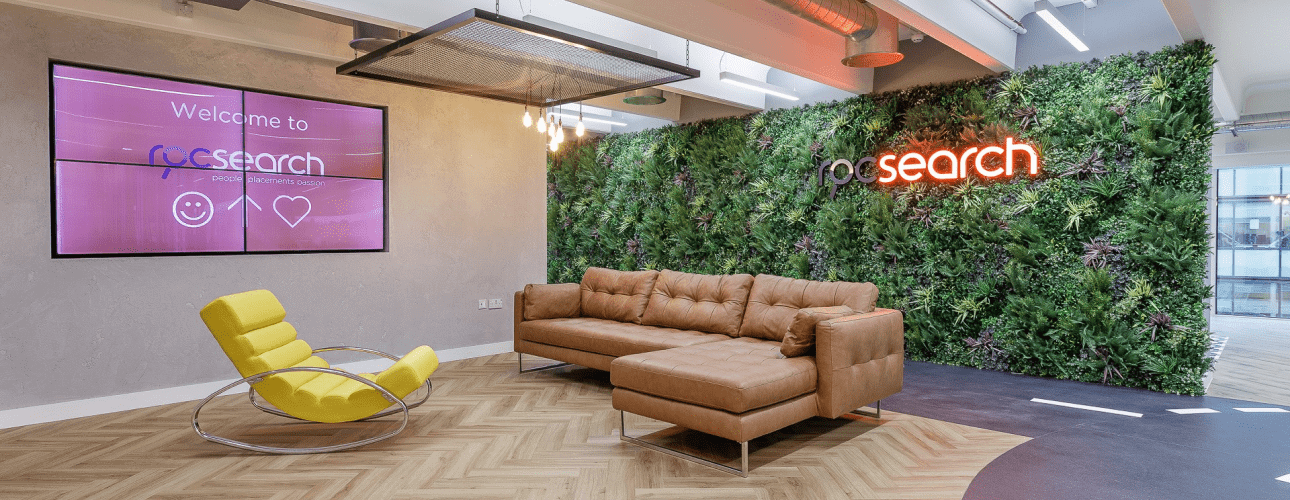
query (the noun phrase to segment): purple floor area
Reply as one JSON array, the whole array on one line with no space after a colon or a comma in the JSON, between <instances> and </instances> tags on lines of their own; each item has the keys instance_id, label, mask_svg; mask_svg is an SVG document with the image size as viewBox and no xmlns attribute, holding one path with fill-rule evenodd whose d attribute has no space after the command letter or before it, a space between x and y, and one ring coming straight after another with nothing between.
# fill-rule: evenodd
<instances>
[{"instance_id":1,"label":"purple floor area","mask_svg":"<svg viewBox=\"0 0 1290 500\"><path fill-rule=\"evenodd\" d=\"M1222 398L1180 396L1147 391L916 362L906 362L903 392L882 401L884 409L1034 438L997 458L977 476L963 498L970 500L1044 499L1049 500L1238 498L1243 499L1290 499L1290 484L1275 479L1290 473L1290 413L1245 413L1233 409L1276 406ZM1033 402L1034 398L1140 413L1141 418ZM1220 413L1177 415L1168 409L1210 408Z\"/></svg>"}]
</instances>

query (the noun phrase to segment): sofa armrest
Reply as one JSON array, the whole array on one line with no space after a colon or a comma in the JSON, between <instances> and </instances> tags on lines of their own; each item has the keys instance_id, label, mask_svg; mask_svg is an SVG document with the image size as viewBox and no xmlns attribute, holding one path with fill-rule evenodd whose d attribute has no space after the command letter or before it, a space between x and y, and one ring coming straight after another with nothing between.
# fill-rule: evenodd
<instances>
[{"instance_id":1,"label":"sofa armrest","mask_svg":"<svg viewBox=\"0 0 1290 500\"><path fill-rule=\"evenodd\" d=\"M526 286L521 295L517 295L517 299L522 299L522 307L516 307L521 314L519 317L521 321L527 321L545 319L578 317L581 313L581 286L576 283L563 283L561 284L531 284Z\"/></svg>"},{"instance_id":2,"label":"sofa armrest","mask_svg":"<svg viewBox=\"0 0 1290 500\"><path fill-rule=\"evenodd\" d=\"M515 292L514 317L514 341L517 346L520 342L519 333L519 326L523 319L524 312L525 292L523 290Z\"/></svg>"},{"instance_id":3,"label":"sofa armrest","mask_svg":"<svg viewBox=\"0 0 1290 500\"><path fill-rule=\"evenodd\" d=\"M901 391L903 383L904 339L903 315L900 310L876 309L870 313L852 315L820 322L816 327L816 360L818 372L818 410L821 417L833 418Z\"/></svg>"}]
</instances>

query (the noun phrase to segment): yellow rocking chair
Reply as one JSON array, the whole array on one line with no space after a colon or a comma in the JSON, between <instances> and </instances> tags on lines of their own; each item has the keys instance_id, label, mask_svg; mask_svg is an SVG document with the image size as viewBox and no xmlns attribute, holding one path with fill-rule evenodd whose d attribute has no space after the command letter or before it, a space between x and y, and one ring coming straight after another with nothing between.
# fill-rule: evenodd
<instances>
[{"instance_id":1,"label":"yellow rocking chair","mask_svg":"<svg viewBox=\"0 0 1290 500\"><path fill-rule=\"evenodd\" d=\"M267 453L290 454L322 453L354 448L393 437L406 427L409 417L408 411L426 402L432 387L428 377L438 368L438 357L429 346L419 346L401 358L372 349L344 346L313 349L303 340L297 339L296 330L284 320L286 312L273 294L266 290L256 290L221 297L204 307L199 314L227 356L244 378L228 385L205 398L192 413L192 427L204 439L236 448ZM203 407L218 396L243 383L250 384L249 397L255 407L271 414L313 422L332 423L368 420L402 412L402 421L397 430L374 437L331 446L308 448L287 448L256 445L209 434L201 429L198 418ZM395 360L394 365L377 374L354 374L333 368L316 353L341 350L362 352ZM426 393L421 399L410 403L402 400L424 385ZM274 407L263 406L256 398L257 394Z\"/></svg>"}]
</instances>

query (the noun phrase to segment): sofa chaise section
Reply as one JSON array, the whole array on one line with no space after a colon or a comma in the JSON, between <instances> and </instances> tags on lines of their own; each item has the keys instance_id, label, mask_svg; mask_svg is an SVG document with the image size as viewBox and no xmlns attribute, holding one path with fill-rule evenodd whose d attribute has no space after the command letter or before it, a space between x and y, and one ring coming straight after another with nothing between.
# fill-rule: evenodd
<instances>
[{"instance_id":1,"label":"sofa chaise section","mask_svg":"<svg viewBox=\"0 0 1290 500\"><path fill-rule=\"evenodd\" d=\"M531 285L516 295L516 351L609 371L614 388L612 398L614 408L740 442L743 449L743 469L705 464L746 476L748 441L814 416L837 418L901 390L903 377L903 317L900 311L875 308L878 290L872 283L822 282L763 275L710 276L668 271L623 272L591 268L581 284ZM676 455L674 451L627 436L624 417L622 439Z\"/></svg>"}]
</instances>

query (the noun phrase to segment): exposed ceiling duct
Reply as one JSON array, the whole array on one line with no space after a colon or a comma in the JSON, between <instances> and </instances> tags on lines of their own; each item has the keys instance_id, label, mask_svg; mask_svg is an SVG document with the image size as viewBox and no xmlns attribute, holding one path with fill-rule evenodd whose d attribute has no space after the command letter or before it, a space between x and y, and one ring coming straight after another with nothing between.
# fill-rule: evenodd
<instances>
[{"instance_id":1,"label":"exposed ceiling duct","mask_svg":"<svg viewBox=\"0 0 1290 500\"><path fill-rule=\"evenodd\" d=\"M898 50L898 22L895 17L883 12L860 0L765 0L768 2L822 27L844 36L846 52L841 64L851 67L877 67L893 64L902 60L904 56Z\"/></svg>"},{"instance_id":2,"label":"exposed ceiling duct","mask_svg":"<svg viewBox=\"0 0 1290 500\"><path fill-rule=\"evenodd\" d=\"M390 28L360 21L353 21L353 38L349 43L350 48L363 52L372 52L393 42L404 36L403 32Z\"/></svg>"},{"instance_id":3,"label":"exposed ceiling duct","mask_svg":"<svg viewBox=\"0 0 1290 500\"><path fill-rule=\"evenodd\" d=\"M1244 116L1234 122L1222 122L1214 124L1218 127L1217 133L1230 133L1234 135L1238 133L1269 130L1290 129L1290 112L1274 113L1257 114Z\"/></svg>"}]
</instances>

